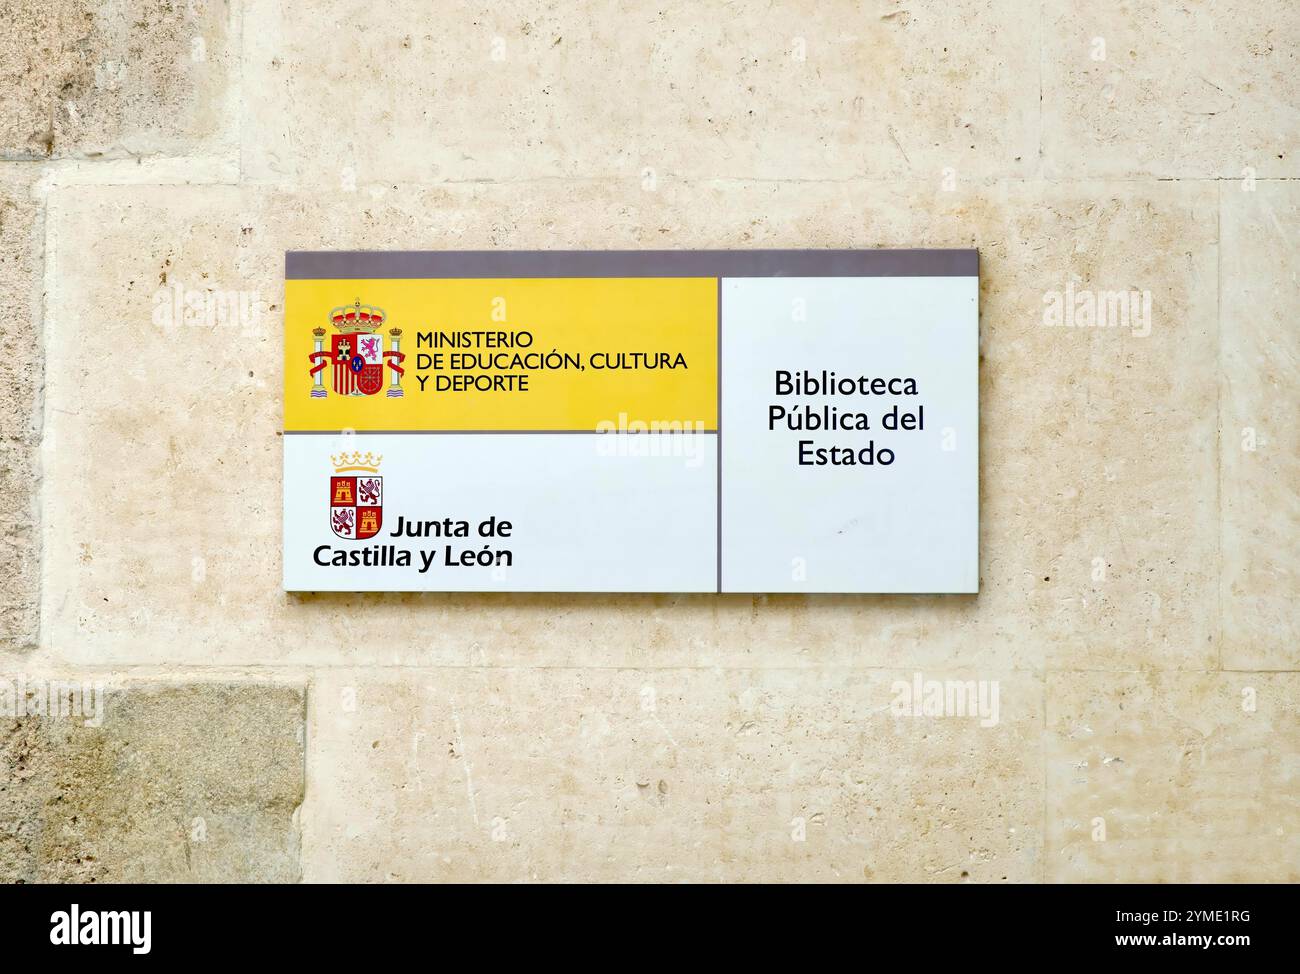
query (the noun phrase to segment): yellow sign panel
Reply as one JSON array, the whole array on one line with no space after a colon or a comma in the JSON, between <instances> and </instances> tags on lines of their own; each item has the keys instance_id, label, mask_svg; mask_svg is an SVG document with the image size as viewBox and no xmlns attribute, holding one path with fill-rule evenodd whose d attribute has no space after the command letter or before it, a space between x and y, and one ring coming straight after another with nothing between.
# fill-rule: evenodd
<instances>
[{"instance_id":1,"label":"yellow sign panel","mask_svg":"<svg viewBox=\"0 0 1300 974\"><path fill-rule=\"evenodd\" d=\"M717 430L718 279L678 278L358 279L286 281L284 418L286 431L472 431Z\"/></svg>"}]
</instances>

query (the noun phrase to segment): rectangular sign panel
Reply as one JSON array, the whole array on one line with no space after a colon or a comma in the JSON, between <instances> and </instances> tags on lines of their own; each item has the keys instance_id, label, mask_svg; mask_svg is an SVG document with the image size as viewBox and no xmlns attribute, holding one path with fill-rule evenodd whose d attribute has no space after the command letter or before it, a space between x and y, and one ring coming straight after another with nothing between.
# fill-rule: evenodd
<instances>
[{"instance_id":1,"label":"rectangular sign panel","mask_svg":"<svg viewBox=\"0 0 1300 974\"><path fill-rule=\"evenodd\" d=\"M286 255L284 410L284 585L294 591L944 592L978 591L978 257L974 250L856 251L291 252Z\"/></svg>"}]
</instances>

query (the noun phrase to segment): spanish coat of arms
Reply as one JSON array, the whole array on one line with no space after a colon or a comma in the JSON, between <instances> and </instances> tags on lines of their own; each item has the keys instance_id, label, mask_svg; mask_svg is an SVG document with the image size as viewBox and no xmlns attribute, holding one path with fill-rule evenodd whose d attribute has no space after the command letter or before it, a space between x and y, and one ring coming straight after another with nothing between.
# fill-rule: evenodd
<instances>
[{"instance_id":1,"label":"spanish coat of arms","mask_svg":"<svg viewBox=\"0 0 1300 974\"><path fill-rule=\"evenodd\" d=\"M328 394L324 382L324 373L329 369L334 393L346 396L372 396L385 387L384 368L386 363L390 373L387 396L393 398L403 397L401 378L405 372L400 363L406 358L400 350L401 328L392 328L388 332L391 347L385 351L383 336L378 333L386 319L383 309L361 304L358 298L353 305L334 308L330 313L330 320L337 333L329 336L329 350L325 348L326 328L313 329L314 349L309 355L313 380L311 398L326 398Z\"/></svg>"}]
</instances>

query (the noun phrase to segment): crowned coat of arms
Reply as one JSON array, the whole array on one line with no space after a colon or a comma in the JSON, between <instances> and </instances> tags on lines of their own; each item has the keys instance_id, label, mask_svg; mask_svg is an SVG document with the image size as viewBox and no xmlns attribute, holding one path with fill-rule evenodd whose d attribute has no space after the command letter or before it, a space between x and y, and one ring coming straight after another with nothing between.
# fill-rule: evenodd
<instances>
[{"instance_id":1,"label":"crowned coat of arms","mask_svg":"<svg viewBox=\"0 0 1300 974\"><path fill-rule=\"evenodd\" d=\"M385 388L384 373L386 364L390 374L386 396L393 398L403 397L401 378L404 373L401 363L406 356L400 351L401 328L392 328L387 332L391 347L384 349L384 340L380 330L386 320L384 310L363 304L357 299L352 306L342 306L332 309L329 317L335 333L329 335L324 327L313 329L314 349L309 356L313 381L310 394L312 398L325 398L329 395L323 378L328 370L335 394L347 396L373 396ZM324 348L327 335L329 339L329 349Z\"/></svg>"},{"instance_id":2,"label":"crowned coat of arms","mask_svg":"<svg viewBox=\"0 0 1300 974\"><path fill-rule=\"evenodd\" d=\"M336 536L351 540L366 540L378 534L382 526L383 478L377 473L383 456L367 453L346 453L331 457L335 470L330 479L330 526Z\"/></svg>"}]
</instances>

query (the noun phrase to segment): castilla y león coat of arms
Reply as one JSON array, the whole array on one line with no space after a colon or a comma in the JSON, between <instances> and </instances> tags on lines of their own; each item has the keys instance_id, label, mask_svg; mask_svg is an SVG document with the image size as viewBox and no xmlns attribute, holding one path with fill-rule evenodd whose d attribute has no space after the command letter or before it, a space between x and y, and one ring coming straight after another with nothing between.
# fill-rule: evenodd
<instances>
[{"instance_id":1,"label":"castilla y le\u00f3n coat of arms","mask_svg":"<svg viewBox=\"0 0 1300 974\"><path fill-rule=\"evenodd\" d=\"M314 349L309 356L313 381L310 394L312 398L324 398L328 395L324 383L324 372L332 366L332 383L335 394L350 396L373 396L384 387L384 367L386 363L391 374L386 396L395 398L404 396L401 381L404 370L400 364L406 356L400 352L401 328L391 328L388 332L391 347L385 351L383 337L379 332L386 319L383 309L361 304L358 298L351 306L344 305L330 310L330 320L337 333L330 335L330 346L327 351L324 346L327 330L322 327L313 330Z\"/></svg>"},{"instance_id":2,"label":"castilla y le\u00f3n coat of arms","mask_svg":"<svg viewBox=\"0 0 1300 974\"><path fill-rule=\"evenodd\" d=\"M383 456L367 453L346 453L330 456L336 472L330 478L330 523L332 531L339 537L352 540L366 540L378 534L382 526L383 482L377 471Z\"/></svg>"}]
</instances>

